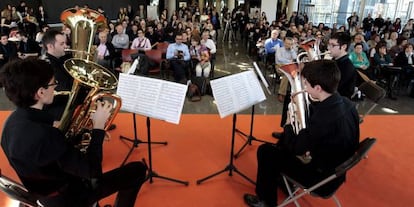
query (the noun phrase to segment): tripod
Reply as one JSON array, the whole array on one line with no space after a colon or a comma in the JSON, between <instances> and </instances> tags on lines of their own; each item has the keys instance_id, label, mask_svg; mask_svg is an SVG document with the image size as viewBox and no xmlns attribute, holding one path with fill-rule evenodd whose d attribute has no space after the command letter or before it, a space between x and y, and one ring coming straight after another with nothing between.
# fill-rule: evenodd
<instances>
[{"instance_id":1,"label":"tripod","mask_svg":"<svg viewBox=\"0 0 414 207\"><path fill-rule=\"evenodd\" d=\"M223 37L222 42L223 40L223 43L228 35L228 40L230 44L233 41L231 40L236 41L236 38L231 26L231 19L229 19L226 23L225 29L223 33Z\"/></svg>"},{"instance_id":2,"label":"tripod","mask_svg":"<svg viewBox=\"0 0 414 207\"><path fill-rule=\"evenodd\" d=\"M233 161L234 143L234 139L236 130L235 126L236 126L237 115L235 114L233 114L233 118L232 137L231 144L230 161L228 165L222 170L215 173L199 180L197 180L197 184L200 184L205 181L224 172L229 171L229 176L232 176L232 173L233 171L237 173L248 181L255 185L255 182L242 173L234 166Z\"/></svg>"},{"instance_id":3,"label":"tripod","mask_svg":"<svg viewBox=\"0 0 414 207\"><path fill-rule=\"evenodd\" d=\"M122 166L125 164L129 157L132 153L134 149L138 147L138 145L142 143L145 144L150 144L150 140L149 140L146 142L139 139L138 140L137 132L136 115L137 114L133 113L132 112L133 118L134 135L133 139L126 137L121 135L120 138L122 140L128 141L132 143L132 145L127 155L123 161L121 165ZM167 145L167 142L152 142L152 144L160 144Z\"/></svg>"},{"instance_id":4,"label":"tripod","mask_svg":"<svg viewBox=\"0 0 414 207\"><path fill-rule=\"evenodd\" d=\"M189 182L187 181L183 181L167 177L162 176L153 171L152 164L152 157L151 146L152 142L151 141L150 119L151 118L147 117L146 122L147 127L148 145L148 151L149 163L148 174L146 180L149 180L150 183L153 183L153 178L158 178L175 182L183 184L187 186L189 185Z\"/></svg>"},{"instance_id":5,"label":"tripod","mask_svg":"<svg viewBox=\"0 0 414 207\"><path fill-rule=\"evenodd\" d=\"M252 143L252 141L256 141L264 143L271 143L266 141L258 139L252 135L253 131L254 121L255 107L256 106L252 105L251 115L250 128L250 132L248 136L246 133L245 133L236 128L235 131L248 139L246 141L244 144L234 156L236 158L238 158L241 153L247 145L251 145Z\"/></svg>"}]
</instances>

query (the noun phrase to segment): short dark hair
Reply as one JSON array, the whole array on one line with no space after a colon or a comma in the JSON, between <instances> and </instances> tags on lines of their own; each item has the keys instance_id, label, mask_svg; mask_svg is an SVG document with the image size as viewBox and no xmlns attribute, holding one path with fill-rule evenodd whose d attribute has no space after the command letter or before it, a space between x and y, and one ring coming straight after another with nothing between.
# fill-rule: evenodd
<instances>
[{"instance_id":1,"label":"short dark hair","mask_svg":"<svg viewBox=\"0 0 414 207\"><path fill-rule=\"evenodd\" d=\"M328 93L332 93L336 92L338 87L341 76L339 69L335 61L331 60L317 60L306 63L302 71L302 75L313 88L316 85L320 85L322 89Z\"/></svg>"},{"instance_id":2,"label":"short dark hair","mask_svg":"<svg viewBox=\"0 0 414 207\"><path fill-rule=\"evenodd\" d=\"M44 48L47 49L47 45L50 44L54 44L56 41L56 36L59 35L64 35L61 31L55 30L49 30L47 31L46 31L42 39L42 43Z\"/></svg>"},{"instance_id":3,"label":"short dark hair","mask_svg":"<svg viewBox=\"0 0 414 207\"><path fill-rule=\"evenodd\" d=\"M348 49L351 41L351 38L349 34L345 32L337 32L333 34L330 38L331 39L336 39L338 43L340 46L345 45L348 47L345 49Z\"/></svg>"},{"instance_id":4,"label":"short dark hair","mask_svg":"<svg viewBox=\"0 0 414 207\"><path fill-rule=\"evenodd\" d=\"M37 102L34 97L38 89L42 87L46 87L50 81L53 77L54 73L53 69L50 64L43 60L35 58L29 58L22 60L16 60L9 62L5 64L0 72L0 80L4 87L5 93L8 98L18 107L26 108L32 106Z\"/></svg>"}]
</instances>

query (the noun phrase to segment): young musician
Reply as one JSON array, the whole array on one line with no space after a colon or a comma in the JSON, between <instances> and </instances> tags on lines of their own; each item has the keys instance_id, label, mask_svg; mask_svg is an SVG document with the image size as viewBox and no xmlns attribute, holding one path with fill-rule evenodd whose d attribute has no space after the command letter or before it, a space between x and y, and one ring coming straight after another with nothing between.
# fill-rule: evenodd
<instances>
[{"instance_id":1,"label":"young musician","mask_svg":"<svg viewBox=\"0 0 414 207\"><path fill-rule=\"evenodd\" d=\"M341 75L341 79L338 86L338 90L339 94L346 97L351 98L354 93L355 88L356 84L356 78L357 76L356 71L348 55L347 51L351 41L351 37L347 33L343 32L337 32L330 37L328 47L330 54L336 62L339 68Z\"/></svg>"},{"instance_id":2,"label":"young musician","mask_svg":"<svg viewBox=\"0 0 414 207\"><path fill-rule=\"evenodd\" d=\"M44 106L53 102L54 96L54 91L59 83L55 79L52 66L43 60L29 59L31 58L7 63L0 74L0 80L4 87L6 96L18 107L9 117L4 125L1 140L1 145L10 164L16 172L23 184L31 194L38 196L40 205L50 207L83 207L90 206L99 200L112 194L118 192L115 206L124 207L133 207L139 190L145 180L146 172L146 166L140 162L132 162L120 167L104 173L102 171L102 146L105 134L104 125L110 115L110 111L112 107L110 103L98 101L96 112L92 115L93 127L91 134L92 138L86 153L81 152L68 143L64 133L52 126L54 119L49 113L42 110Z\"/></svg>"},{"instance_id":3,"label":"young musician","mask_svg":"<svg viewBox=\"0 0 414 207\"><path fill-rule=\"evenodd\" d=\"M277 188L279 187L280 173L285 173L302 183L307 187L312 186L334 172L335 168L350 157L355 151L358 145L359 139L359 116L353 103L348 99L339 95L337 92L338 85L341 77L340 72L334 61L328 60L319 60L306 63L302 72L302 80L306 91L314 102L310 103L310 114L307 124L307 128L300 130L298 134L295 134L288 118L285 126L283 135L277 144L264 144L259 147L257 152L258 166L256 185L256 195L244 194L244 200L250 206L277 206ZM328 195L339 187L345 181L345 176L341 176L322 187L317 192L321 195ZM304 158L309 162L305 162L298 158Z\"/></svg>"}]
</instances>

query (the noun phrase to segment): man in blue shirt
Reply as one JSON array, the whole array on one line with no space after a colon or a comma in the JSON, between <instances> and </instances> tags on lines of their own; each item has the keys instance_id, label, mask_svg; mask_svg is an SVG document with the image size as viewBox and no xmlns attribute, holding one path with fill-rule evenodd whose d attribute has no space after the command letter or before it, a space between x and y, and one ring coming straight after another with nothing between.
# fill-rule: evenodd
<instances>
[{"instance_id":1,"label":"man in blue shirt","mask_svg":"<svg viewBox=\"0 0 414 207\"><path fill-rule=\"evenodd\" d=\"M270 64L274 64L275 62L275 57L276 47L283 47L283 41L279 39L278 38L279 34L279 30L272 30L271 35L271 37L267 39L266 40L264 44L266 57L266 63Z\"/></svg>"},{"instance_id":2,"label":"man in blue shirt","mask_svg":"<svg viewBox=\"0 0 414 207\"><path fill-rule=\"evenodd\" d=\"M183 38L181 33L178 33L175 38L175 43L169 45L167 49L166 58L169 60L171 69L174 73L174 78L176 82L185 83L187 82L188 75L188 65L190 60L190 56L189 49L187 45L182 43L183 42Z\"/></svg>"}]
</instances>

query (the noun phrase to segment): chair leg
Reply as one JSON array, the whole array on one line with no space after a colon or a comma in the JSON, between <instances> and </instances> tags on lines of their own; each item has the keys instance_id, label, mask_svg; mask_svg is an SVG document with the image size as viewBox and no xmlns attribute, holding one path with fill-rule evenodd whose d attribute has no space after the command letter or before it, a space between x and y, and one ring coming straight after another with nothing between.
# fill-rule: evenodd
<instances>
[{"instance_id":1,"label":"chair leg","mask_svg":"<svg viewBox=\"0 0 414 207\"><path fill-rule=\"evenodd\" d=\"M335 202L337 207L342 207L339 200L336 196L337 195L333 195L332 197Z\"/></svg>"},{"instance_id":2,"label":"chair leg","mask_svg":"<svg viewBox=\"0 0 414 207\"><path fill-rule=\"evenodd\" d=\"M296 207L300 207L300 205L296 199L294 199L294 197L296 193L298 190L298 189L293 192L292 191L292 190L288 182L288 181L285 176L282 176L284 181L284 183L288 191L289 195L289 197L285 199L283 203L279 205L277 205L281 207L286 205L292 202L294 202L296 206Z\"/></svg>"}]
</instances>

